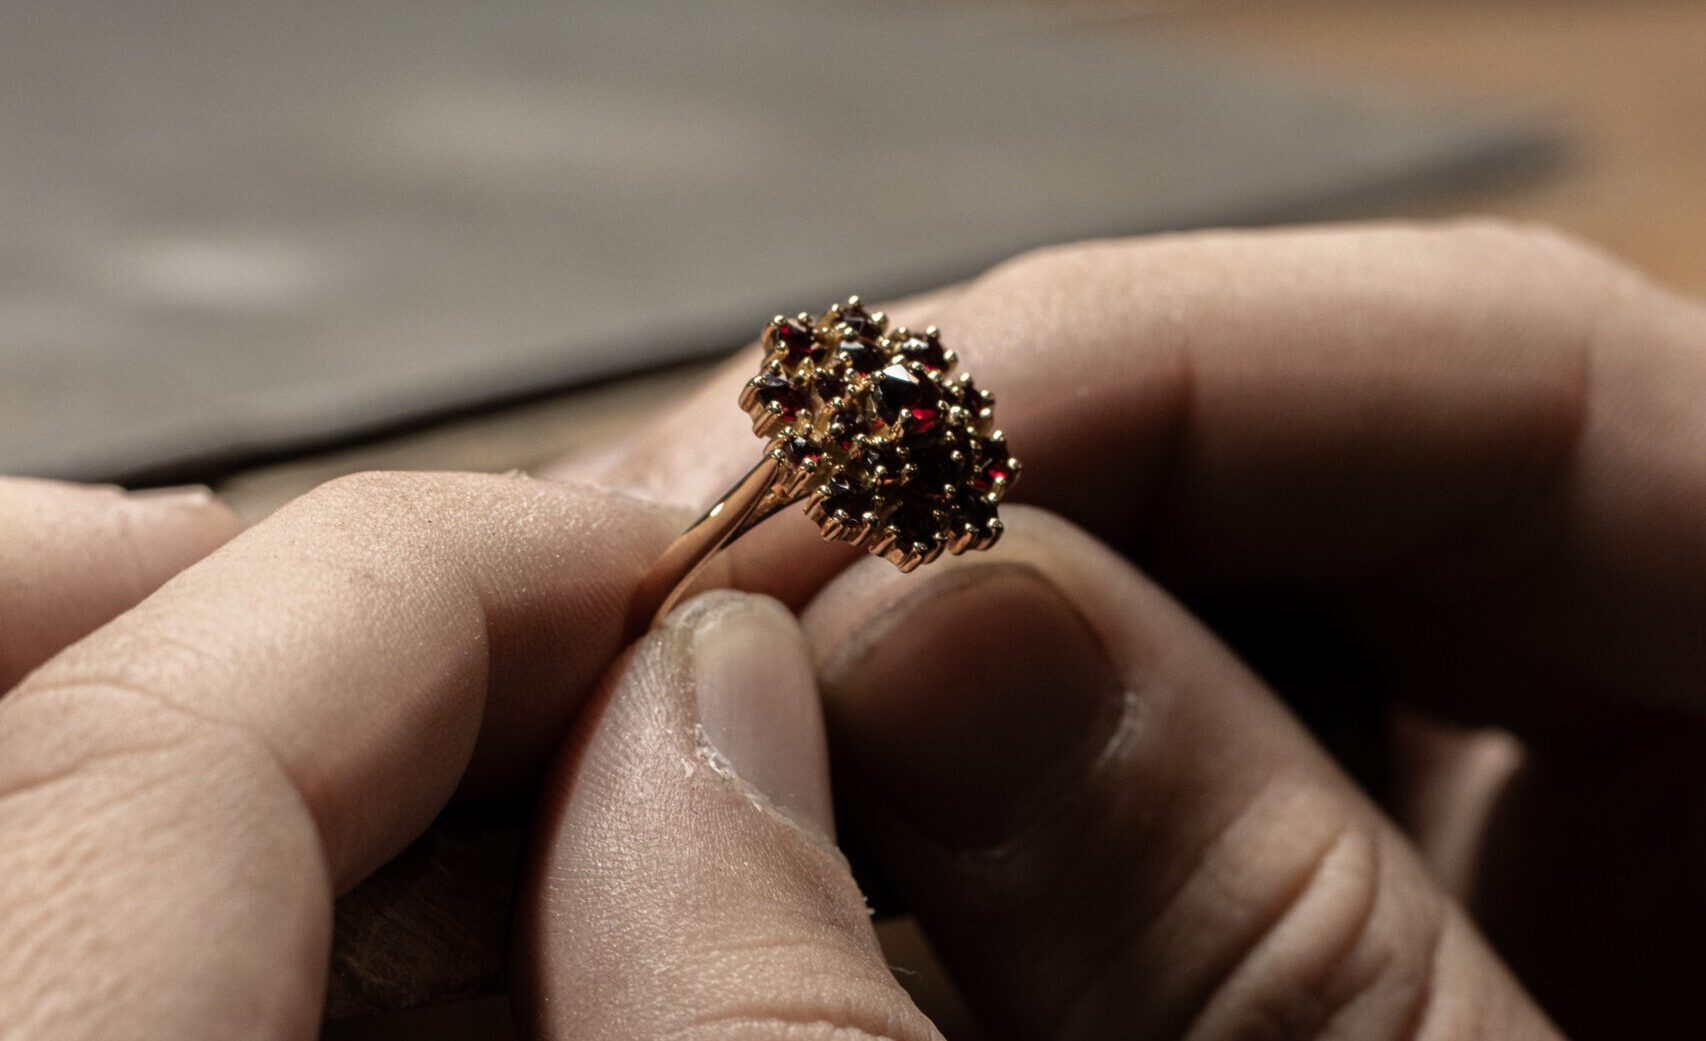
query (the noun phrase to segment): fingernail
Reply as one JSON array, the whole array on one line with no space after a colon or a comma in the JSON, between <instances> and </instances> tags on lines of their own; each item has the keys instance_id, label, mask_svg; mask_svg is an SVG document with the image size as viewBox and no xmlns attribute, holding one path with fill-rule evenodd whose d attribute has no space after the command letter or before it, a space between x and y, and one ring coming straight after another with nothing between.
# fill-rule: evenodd
<instances>
[{"instance_id":1,"label":"fingernail","mask_svg":"<svg viewBox=\"0 0 1706 1041\"><path fill-rule=\"evenodd\" d=\"M1000 842L1055 805L1106 745L1124 707L1123 685L1098 636L1058 588L1029 566L989 563L948 572L884 612L829 657L823 676L840 753L848 756L861 784L885 807L925 837L948 846L977 847Z\"/></svg>"},{"instance_id":2,"label":"fingernail","mask_svg":"<svg viewBox=\"0 0 1706 1041\"><path fill-rule=\"evenodd\" d=\"M704 742L718 767L735 775L783 815L827 841L833 841L834 831L828 765L819 695L806 641L793 616L779 602L763 596L723 592L707 595L685 613L684 623L692 629L690 650L699 724Z\"/></svg>"},{"instance_id":3,"label":"fingernail","mask_svg":"<svg viewBox=\"0 0 1706 1041\"><path fill-rule=\"evenodd\" d=\"M215 495L212 489L205 485L182 485L128 490L125 496L132 501L152 505L179 507L198 507L207 505L215 501Z\"/></svg>"},{"instance_id":4,"label":"fingernail","mask_svg":"<svg viewBox=\"0 0 1706 1041\"><path fill-rule=\"evenodd\" d=\"M206 485L184 485L133 490L123 492L123 500L130 510L154 523L162 524L187 536L193 537L204 553L242 530L244 523L236 511Z\"/></svg>"}]
</instances>

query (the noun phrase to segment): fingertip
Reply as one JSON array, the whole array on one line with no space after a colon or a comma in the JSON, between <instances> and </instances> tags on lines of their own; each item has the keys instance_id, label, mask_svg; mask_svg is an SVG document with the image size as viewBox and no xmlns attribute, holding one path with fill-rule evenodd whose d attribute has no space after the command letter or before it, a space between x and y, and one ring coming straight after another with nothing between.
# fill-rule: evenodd
<instances>
[{"instance_id":1,"label":"fingertip","mask_svg":"<svg viewBox=\"0 0 1706 1041\"><path fill-rule=\"evenodd\" d=\"M674 624L689 632L688 650L697 717L697 732L710 763L748 785L779 813L830 844L835 840L828 767L818 691L806 642L795 618L780 602L765 596L723 591L698 598Z\"/></svg>"},{"instance_id":2,"label":"fingertip","mask_svg":"<svg viewBox=\"0 0 1706 1041\"><path fill-rule=\"evenodd\" d=\"M0 478L0 526L7 534L0 542L0 583L9 591L0 609L0 692L54 653L130 608L181 571L214 551L242 530L242 519L209 489L201 486L133 492L116 487L24 478Z\"/></svg>"},{"instance_id":3,"label":"fingertip","mask_svg":"<svg viewBox=\"0 0 1706 1041\"><path fill-rule=\"evenodd\" d=\"M169 555L174 550L184 558L185 565L211 552L244 530L246 523L239 513L210 487L202 484L170 487L138 489L123 493L123 501L133 517L152 532Z\"/></svg>"},{"instance_id":4,"label":"fingertip","mask_svg":"<svg viewBox=\"0 0 1706 1041\"><path fill-rule=\"evenodd\" d=\"M815 681L803 636L787 608L765 596L718 590L680 606L618 666L561 765L533 864L525 933L524 1014L539 1037L739 1037L876 1036L916 1040L939 1037L907 999L881 957L863 900L832 840L828 774Z\"/></svg>"}]
</instances>

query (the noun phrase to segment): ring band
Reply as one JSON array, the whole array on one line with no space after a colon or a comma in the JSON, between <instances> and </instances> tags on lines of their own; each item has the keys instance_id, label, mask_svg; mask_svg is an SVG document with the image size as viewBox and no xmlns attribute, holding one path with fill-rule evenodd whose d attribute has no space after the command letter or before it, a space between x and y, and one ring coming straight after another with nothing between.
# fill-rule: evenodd
<instances>
[{"instance_id":1,"label":"ring band","mask_svg":"<svg viewBox=\"0 0 1706 1041\"><path fill-rule=\"evenodd\" d=\"M992 397L964 374L952 377L957 359L933 326L918 334L903 327L890 329L883 312L870 312L855 295L819 315L777 316L764 330L761 370L743 388L739 402L768 446L760 461L667 549L642 580L630 610L630 631L637 633L657 624L691 590L695 576L719 551L784 507L801 502L826 539L854 543L908 572L947 553L990 548L1003 532L997 505L1018 478L1021 465L1009 454L1004 434L992 428Z\"/></svg>"}]
</instances>

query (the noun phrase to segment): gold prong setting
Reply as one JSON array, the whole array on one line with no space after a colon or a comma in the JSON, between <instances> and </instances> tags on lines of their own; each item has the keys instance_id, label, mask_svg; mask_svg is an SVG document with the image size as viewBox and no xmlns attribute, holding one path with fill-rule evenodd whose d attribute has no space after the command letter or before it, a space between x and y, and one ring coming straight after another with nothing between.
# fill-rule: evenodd
<instances>
[{"instance_id":1,"label":"gold prong setting","mask_svg":"<svg viewBox=\"0 0 1706 1041\"><path fill-rule=\"evenodd\" d=\"M779 466L780 491L804 498L805 510L827 539L853 542L909 571L946 553L991 547L1003 532L997 508L1021 471L1001 432L993 429L992 398L964 374L954 375L958 357L943 345L939 329L890 328L886 315L868 310L855 295L817 315L776 316L763 332L765 355L759 371L744 387L739 401Z\"/></svg>"}]
</instances>

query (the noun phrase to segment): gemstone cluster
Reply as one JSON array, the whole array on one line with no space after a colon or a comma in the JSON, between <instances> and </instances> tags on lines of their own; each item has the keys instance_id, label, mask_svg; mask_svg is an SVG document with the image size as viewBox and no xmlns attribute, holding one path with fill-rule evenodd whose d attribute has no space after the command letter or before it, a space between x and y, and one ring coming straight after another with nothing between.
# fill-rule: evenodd
<instances>
[{"instance_id":1,"label":"gemstone cluster","mask_svg":"<svg viewBox=\"0 0 1706 1041\"><path fill-rule=\"evenodd\" d=\"M996 506L1020 476L1002 433L992 429L992 398L964 374L953 376L957 356L943 346L938 329L890 328L884 314L868 310L856 295L818 315L778 316L764 330L762 369L744 387L740 403L752 418L755 433L770 440L769 455L780 464L778 481L783 494L804 499L806 511L827 538L852 542L885 557L907 572L946 551L956 553L993 546L1003 530Z\"/></svg>"}]
</instances>

